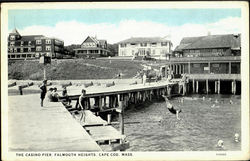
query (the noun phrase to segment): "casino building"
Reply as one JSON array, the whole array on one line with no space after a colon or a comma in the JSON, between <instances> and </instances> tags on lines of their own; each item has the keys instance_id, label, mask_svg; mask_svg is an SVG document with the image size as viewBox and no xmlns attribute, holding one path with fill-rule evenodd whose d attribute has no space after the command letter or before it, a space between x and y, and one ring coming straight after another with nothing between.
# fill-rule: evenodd
<instances>
[{"instance_id":1,"label":"casino building","mask_svg":"<svg viewBox=\"0 0 250 161\"><path fill-rule=\"evenodd\" d=\"M196 93L202 92L205 93L240 93L241 87L241 69L240 71L241 63L241 34L227 34L225 35L211 35L195 37L185 37L181 40L180 44L176 47L172 56L169 61L166 62L166 66L162 66L162 76L168 76L170 71L178 78L181 74L185 74L189 77L190 90Z\"/></svg>"},{"instance_id":2,"label":"casino building","mask_svg":"<svg viewBox=\"0 0 250 161\"><path fill-rule=\"evenodd\" d=\"M33 59L38 58L42 55L50 56L52 58L62 58L62 57L64 53L64 41L60 40L56 38L52 38L46 37L42 35L20 35L16 28L9 34L8 41L8 59Z\"/></svg>"}]
</instances>

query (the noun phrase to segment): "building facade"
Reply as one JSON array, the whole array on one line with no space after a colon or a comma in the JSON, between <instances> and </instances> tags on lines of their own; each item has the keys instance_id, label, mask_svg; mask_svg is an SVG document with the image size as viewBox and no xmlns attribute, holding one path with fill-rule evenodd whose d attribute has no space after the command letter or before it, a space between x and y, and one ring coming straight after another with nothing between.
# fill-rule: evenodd
<instances>
[{"instance_id":1,"label":"building facade","mask_svg":"<svg viewBox=\"0 0 250 161\"><path fill-rule=\"evenodd\" d=\"M64 53L64 42L61 40L54 38L44 37L46 36L40 35L27 35L23 36L19 34L19 32L15 29L9 34L8 41L8 59L33 59L38 58L42 55L50 56L52 58L61 58Z\"/></svg>"},{"instance_id":2,"label":"building facade","mask_svg":"<svg viewBox=\"0 0 250 161\"><path fill-rule=\"evenodd\" d=\"M167 59L167 56L170 54L172 45L171 41L160 37L135 37L133 38L127 39L118 43L119 44L118 55L123 57L128 56L139 57L137 56L148 57L158 59Z\"/></svg>"},{"instance_id":3,"label":"building facade","mask_svg":"<svg viewBox=\"0 0 250 161\"><path fill-rule=\"evenodd\" d=\"M181 74L185 74L188 76L192 89L192 91L198 93L202 89L206 91L205 93L213 92L211 93L219 93L223 90L225 94L231 91L234 93L240 93L241 81L241 35L228 34L226 35L213 35L198 37L186 37L181 40L180 44L176 47L172 56L168 62L166 62L166 66L162 67L162 76L169 76L171 72L178 78Z\"/></svg>"},{"instance_id":4,"label":"building facade","mask_svg":"<svg viewBox=\"0 0 250 161\"><path fill-rule=\"evenodd\" d=\"M107 48L107 41L105 40L99 40L95 37L92 37L88 36L82 43L80 48L74 49L75 53L75 56L81 58L94 58L102 56L109 56L109 50Z\"/></svg>"}]
</instances>

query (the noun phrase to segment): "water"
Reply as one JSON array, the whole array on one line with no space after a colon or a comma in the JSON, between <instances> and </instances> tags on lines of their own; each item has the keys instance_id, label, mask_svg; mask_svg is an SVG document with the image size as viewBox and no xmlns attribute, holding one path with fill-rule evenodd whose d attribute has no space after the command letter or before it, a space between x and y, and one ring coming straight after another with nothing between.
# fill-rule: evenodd
<instances>
[{"instance_id":1,"label":"water","mask_svg":"<svg viewBox=\"0 0 250 161\"><path fill-rule=\"evenodd\" d=\"M181 120L177 120L175 115L172 114L167 110L165 102L157 102L145 107L133 108L126 110L125 115L125 122L141 122L137 123L125 124L125 134L130 143L130 148L126 151L211 151L220 150L215 146L220 138L224 141L225 150L240 150L240 143L234 142L234 134L237 133L241 134L240 122L241 118L241 111L240 107L241 101L241 96L225 95L204 95L206 98L204 102L201 95L193 95L189 97L184 97L184 103L179 102L180 97L171 99L170 101L174 106L183 109L179 116L180 116ZM233 102L233 104L229 103L230 98ZM214 103L217 98L219 103ZM213 103L216 107L212 108Z\"/></svg>"}]
</instances>

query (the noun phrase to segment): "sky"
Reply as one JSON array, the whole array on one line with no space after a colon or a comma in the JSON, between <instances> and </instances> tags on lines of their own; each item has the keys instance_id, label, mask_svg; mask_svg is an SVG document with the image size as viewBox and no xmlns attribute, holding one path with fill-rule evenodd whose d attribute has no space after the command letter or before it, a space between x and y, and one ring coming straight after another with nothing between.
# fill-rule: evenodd
<instances>
[{"instance_id":1,"label":"sky","mask_svg":"<svg viewBox=\"0 0 250 161\"><path fill-rule=\"evenodd\" d=\"M65 45L76 44L80 44L85 40L87 36L95 36L99 39L106 39L111 44L133 37L165 37L171 40L174 47L178 45L183 37L198 36L206 36L209 31L212 35L217 34L228 34L241 33L241 10L236 8L232 9L154 9L149 9L67 9L50 9L8 10L8 29L10 33L16 27L21 35L42 35L50 37L55 37L64 40Z\"/></svg>"}]
</instances>

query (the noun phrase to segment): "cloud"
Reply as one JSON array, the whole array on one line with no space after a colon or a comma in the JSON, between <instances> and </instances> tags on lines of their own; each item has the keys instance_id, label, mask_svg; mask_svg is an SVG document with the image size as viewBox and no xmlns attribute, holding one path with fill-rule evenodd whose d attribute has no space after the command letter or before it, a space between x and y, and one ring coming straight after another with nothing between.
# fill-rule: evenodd
<instances>
[{"instance_id":1,"label":"cloud","mask_svg":"<svg viewBox=\"0 0 250 161\"><path fill-rule=\"evenodd\" d=\"M98 39L106 39L110 43L116 43L125 39L132 37L151 37L158 36L163 37L167 36L173 43L174 47L177 46L183 37L198 36L202 36L207 35L208 31L212 34L220 34L241 33L240 29L241 25L241 18L237 17L227 17L229 18L221 19L218 21L213 23L203 24L193 24L189 23L179 26L170 26L166 24L150 21L123 20L116 24L103 23L97 24L87 24L82 22L74 21L62 21L58 23L53 27L45 26L30 26L18 31L23 35L37 34L41 34L50 37L55 37L64 40L65 45L76 44L81 44L87 36L97 36Z\"/></svg>"}]
</instances>

